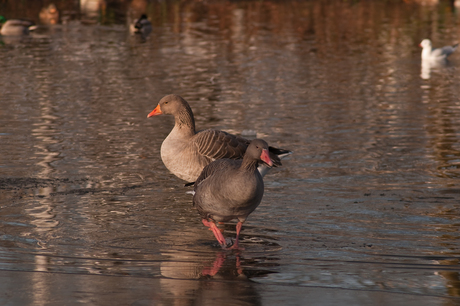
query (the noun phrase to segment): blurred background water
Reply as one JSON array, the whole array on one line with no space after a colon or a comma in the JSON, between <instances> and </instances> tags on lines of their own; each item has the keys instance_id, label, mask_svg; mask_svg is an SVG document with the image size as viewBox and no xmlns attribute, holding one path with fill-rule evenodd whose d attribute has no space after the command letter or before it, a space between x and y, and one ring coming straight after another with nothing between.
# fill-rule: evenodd
<instances>
[{"instance_id":1,"label":"blurred background water","mask_svg":"<svg viewBox=\"0 0 460 306\"><path fill-rule=\"evenodd\" d=\"M5 305L114 305L211 305L304 305L306 301L314 305L457 305L460 295L459 236L460 188L460 49L443 66L421 66L419 42L429 37L437 48L460 41L460 8L452 1L154 1L26 0L0 2L0 14L7 19L29 18L39 25L30 35L0 37L0 304ZM170 93L179 94L191 103L198 129L216 128L239 134L252 129L272 144L295 152L265 178L266 187L263 202L244 225L242 235L243 252L222 251L202 223L181 180L170 174L161 162L159 149L173 125L172 117L145 118L163 96ZM154 27L148 37L130 34L129 25L144 12ZM40 12L54 2L60 17L54 22ZM234 235L234 223L225 225L227 237Z\"/></svg>"}]
</instances>

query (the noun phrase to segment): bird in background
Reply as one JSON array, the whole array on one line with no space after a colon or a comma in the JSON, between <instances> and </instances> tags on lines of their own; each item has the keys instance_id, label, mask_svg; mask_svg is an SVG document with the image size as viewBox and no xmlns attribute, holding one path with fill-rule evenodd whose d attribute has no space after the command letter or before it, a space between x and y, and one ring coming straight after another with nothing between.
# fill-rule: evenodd
<instances>
[{"instance_id":1,"label":"bird in background","mask_svg":"<svg viewBox=\"0 0 460 306\"><path fill-rule=\"evenodd\" d=\"M432 43L429 39L425 39L418 45L423 48L421 55L422 61L443 61L447 60L447 57L453 53L457 48L459 44L458 43L454 45L450 46L445 46L441 48L437 48L433 49L432 47Z\"/></svg>"},{"instance_id":2,"label":"bird in background","mask_svg":"<svg viewBox=\"0 0 460 306\"><path fill-rule=\"evenodd\" d=\"M142 14L140 18L137 19L131 24L130 29L133 34L140 34L143 39L147 38L147 36L151 33L153 28L151 23L148 19L147 15L143 14Z\"/></svg>"},{"instance_id":3,"label":"bird in background","mask_svg":"<svg viewBox=\"0 0 460 306\"><path fill-rule=\"evenodd\" d=\"M42 9L39 14L40 23L50 25L57 24L59 21L59 12L56 6L52 3L47 6L43 8Z\"/></svg>"},{"instance_id":4,"label":"bird in background","mask_svg":"<svg viewBox=\"0 0 460 306\"><path fill-rule=\"evenodd\" d=\"M37 27L34 22L29 20L23 19L12 19L6 20L5 16L0 16L0 24L2 24L0 31L0 34L4 36L18 36L25 35L29 34L29 32L36 29Z\"/></svg>"}]
</instances>

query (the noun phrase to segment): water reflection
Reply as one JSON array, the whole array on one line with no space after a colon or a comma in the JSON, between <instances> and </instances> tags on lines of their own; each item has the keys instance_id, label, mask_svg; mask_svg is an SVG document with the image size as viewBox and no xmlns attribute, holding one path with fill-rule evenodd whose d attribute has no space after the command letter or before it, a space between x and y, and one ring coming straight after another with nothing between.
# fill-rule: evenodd
<instances>
[{"instance_id":1,"label":"water reflection","mask_svg":"<svg viewBox=\"0 0 460 306\"><path fill-rule=\"evenodd\" d=\"M99 17L100 11L103 11L103 8L105 4L105 0L81 0L79 1L80 5L80 11L82 15L82 21L86 23L95 23L97 22Z\"/></svg>"},{"instance_id":2,"label":"water reflection","mask_svg":"<svg viewBox=\"0 0 460 306\"><path fill-rule=\"evenodd\" d=\"M34 273L31 280L32 286L32 300L34 305L41 306L45 306L50 298L51 292L50 284L46 280L45 273ZM42 256L35 256L35 262L36 266L35 271L42 272L48 272L48 257Z\"/></svg>"},{"instance_id":3,"label":"water reflection","mask_svg":"<svg viewBox=\"0 0 460 306\"><path fill-rule=\"evenodd\" d=\"M52 203L45 198L41 198L40 203L35 204L34 207L24 209L26 210L24 211L34 219L30 223L36 226L35 230L39 232L46 231L51 231L54 227L58 226L59 222L55 220L56 216L54 212L53 213ZM49 194L51 188L45 188L39 191L41 192L45 191Z\"/></svg>"},{"instance_id":4,"label":"water reflection","mask_svg":"<svg viewBox=\"0 0 460 306\"><path fill-rule=\"evenodd\" d=\"M456 271L460 263L458 259L448 259L444 260L439 260L439 264L445 267L445 269L435 273L441 275L445 279L446 283L446 287L450 296L456 297L460 297L460 275L459 271ZM452 270L449 268L453 268Z\"/></svg>"},{"instance_id":5,"label":"water reflection","mask_svg":"<svg viewBox=\"0 0 460 306\"><path fill-rule=\"evenodd\" d=\"M36 175L39 179L45 180L52 179L54 170L53 163L59 159L60 152L53 151L52 147L60 141L56 137L59 133L57 122L59 117L54 114L54 102L51 98L53 94L50 82L51 77L46 58L48 54L45 52L39 55L38 59L43 65L37 65L34 69L36 73L34 83L37 83L37 91L39 95L37 103L39 112L38 120L33 123L31 133L35 139L34 144L37 159L36 165L39 171ZM37 197L39 204L24 210L35 219L31 222L36 226L36 231L47 231L51 230L59 224L53 211L53 204L49 197L51 193L55 191L52 186L37 189Z\"/></svg>"},{"instance_id":6,"label":"water reflection","mask_svg":"<svg viewBox=\"0 0 460 306\"><path fill-rule=\"evenodd\" d=\"M174 305L187 305L191 303L201 303L205 301L223 302L231 300L235 297L242 300L249 305L261 305L261 295L249 280L248 275L252 276L256 274L262 275L270 272L267 271L260 273L255 270L245 272L241 264L242 260L240 252L231 252L219 250L212 256L213 253L205 254L196 254L184 252L173 254L171 260L161 264L161 273L165 278L161 278L161 285L162 291L167 292L172 295L175 301ZM208 281L215 280L212 285L207 282L190 281L199 279Z\"/></svg>"},{"instance_id":7,"label":"water reflection","mask_svg":"<svg viewBox=\"0 0 460 306\"><path fill-rule=\"evenodd\" d=\"M430 147L432 150L432 158L436 163L436 175L446 178L454 178L459 176L460 158L460 148L458 145L459 140L458 133L460 123L451 116L452 110L458 108L458 102L454 100L446 100L438 95L433 87L437 86L435 82L431 84L427 83L422 85L423 94L422 95L422 102L427 104L429 115L426 120L427 123L426 128L427 132L430 136ZM449 86L443 87L439 91L450 91ZM444 71L446 75L444 78L452 77Z\"/></svg>"},{"instance_id":8,"label":"water reflection","mask_svg":"<svg viewBox=\"0 0 460 306\"><path fill-rule=\"evenodd\" d=\"M426 80L430 79L432 70L435 70L440 69L447 66L447 61L435 61L435 62L428 60L422 60L421 65L421 78Z\"/></svg>"},{"instance_id":9,"label":"water reflection","mask_svg":"<svg viewBox=\"0 0 460 306\"><path fill-rule=\"evenodd\" d=\"M229 279L239 275L243 275L243 270L241 266L240 252L220 251L216 252L215 256L212 256L212 253L199 256L196 254L186 251L183 252L173 252L165 253L165 255L171 256L171 261L162 263L161 268L161 273L165 278L186 279L197 279L208 276L212 277L218 274L225 279ZM200 258L200 262L195 262L196 258Z\"/></svg>"},{"instance_id":10,"label":"water reflection","mask_svg":"<svg viewBox=\"0 0 460 306\"><path fill-rule=\"evenodd\" d=\"M208 275L212 277L219 273L223 266L227 258L227 253L225 252L218 252L217 256L215 260L212 264L213 265L205 266L203 269L201 273L204 276L208 276ZM235 270L233 270L231 274L234 275L243 275L243 270L241 267L241 263L240 254L238 251L235 255Z\"/></svg>"}]
</instances>

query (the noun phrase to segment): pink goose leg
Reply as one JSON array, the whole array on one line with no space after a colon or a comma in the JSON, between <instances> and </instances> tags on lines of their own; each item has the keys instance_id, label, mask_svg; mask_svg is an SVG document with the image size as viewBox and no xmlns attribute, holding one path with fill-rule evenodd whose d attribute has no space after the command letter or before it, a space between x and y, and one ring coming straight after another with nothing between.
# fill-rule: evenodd
<instances>
[{"instance_id":1,"label":"pink goose leg","mask_svg":"<svg viewBox=\"0 0 460 306\"><path fill-rule=\"evenodd\" d=\"M210 227L213 232L214 235L221 246L224 250L226 248L226 244L225 239L223 235L217 227L213 221L209 222L208 220L204 219L202 219L202 222L205 226Z\"/></svg>"},{"instance_id":2,"label":"pink goose leg","mask_svg":"<svg viewBox=\"0 0 460 306\"><path fill-rule=\"evenodd\" d=\"M240 248L239 245L239 237L240 233L243 223L244 222L239 221L236 226L236 240L231 249L237 249L244 250L244 248Z\"/></svg>"}]
</instances>

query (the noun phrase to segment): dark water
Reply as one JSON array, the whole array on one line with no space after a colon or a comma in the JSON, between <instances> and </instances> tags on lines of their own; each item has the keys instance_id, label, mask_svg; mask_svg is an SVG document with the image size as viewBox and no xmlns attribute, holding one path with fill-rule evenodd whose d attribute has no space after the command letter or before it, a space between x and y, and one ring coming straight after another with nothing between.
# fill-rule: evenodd
<instances>
[{"instance_id":1,"label":"dark water","mask_svg":"<svg viewBox=\"0 0 460 306\"><path fill-rule=\"evenodd\" d=\"M314 305L457 305L460 294L459 238L460 188L460 52L454 53L446 66L421 69L419 41L429 37L437 47L460 40L460 14L445 1L433 7L395 1L321 1L151 2L111 3L91 16L75 3L57 2L63 24L40 27L28 37L2 38L0 59L0 305L112 305L116 300L121 305L305 305L306 301ZM172 117L145 118L162 96L171 93L180 94L192 104L198 128L217 128L236 133L253 130L272 144L296 152L265 177L266 188L263 202L242 227L242 251L222 251L201 221L182 182L167 171L159 157L160 144L173 126ZM11 1L0 4L1 14L8 18L21 17L37 18L41 1ZM143 9L155 26L145 41L129 34L127 23ZM227 236L235 236L234 222L225 226Z\"/></svg>"}]
</instances>

